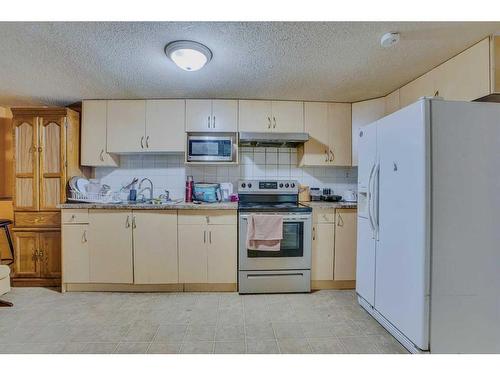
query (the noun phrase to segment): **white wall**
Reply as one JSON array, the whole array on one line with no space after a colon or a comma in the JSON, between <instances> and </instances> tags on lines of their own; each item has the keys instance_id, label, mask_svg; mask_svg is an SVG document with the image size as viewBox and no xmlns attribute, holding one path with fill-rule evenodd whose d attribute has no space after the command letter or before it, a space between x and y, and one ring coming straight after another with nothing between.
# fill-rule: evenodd
<instances>
[{"instance_id":1,"label":"white wall","mask_svg":"<svg viewBox=\"0 0 500 375\"><path fill-rule=\"evenodd\" d=\"M110 185L114 191L129 183L133 177L143 178L148 177L152 180L155 188L154 195L155 197L169 189L172 199L183 198L185 179L187 175L193 175L195 182L232 182L236 189L236 182L240 179L294 179L311 187L330 187L334 193L342 194L345 189L357 189L357 168L321 167L309 167L301 168L297 167L297 156L296 149L280 148L261 148L245 147L240 149L240 162L238 166L191 165L185 166L183 154L167 155L123 155L121 159L119 168L95 168L95 177L101 179L101 182Z\"/></svg>"}]
</instances>

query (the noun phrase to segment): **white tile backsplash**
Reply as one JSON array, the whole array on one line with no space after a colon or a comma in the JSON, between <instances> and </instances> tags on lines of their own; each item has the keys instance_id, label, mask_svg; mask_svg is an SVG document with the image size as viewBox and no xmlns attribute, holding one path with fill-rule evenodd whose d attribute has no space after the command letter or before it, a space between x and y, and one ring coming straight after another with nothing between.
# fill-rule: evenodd
<instances>
[{"instance_id":1,"label":"white tile backsplash","mask_svg":"<svg viewBox=\"0 0 500 375\"><path fill-rule=\"evenodd\" d=\"M127 184L135 177L141 179L147 177L153 181L155 197L161 194L168 189L173 199L183 198L186 175L192 175L195 181L214 182L232 182L236 186L236 182L240 179L296 179L301 183L312 187L331 188L334 193L341 194L347 189L357 189L357 168L329 167L297 167L297 154L296 149L281 148L241 147L240 152L240 164L236 166L192 165L184 165L184 154L154 155L123 155L120 159L120 164L119 168L99 167L94 168L94 175L104 183L110 185L113 190L118 190L123 186Z\"/></svg>"}]
</instances>

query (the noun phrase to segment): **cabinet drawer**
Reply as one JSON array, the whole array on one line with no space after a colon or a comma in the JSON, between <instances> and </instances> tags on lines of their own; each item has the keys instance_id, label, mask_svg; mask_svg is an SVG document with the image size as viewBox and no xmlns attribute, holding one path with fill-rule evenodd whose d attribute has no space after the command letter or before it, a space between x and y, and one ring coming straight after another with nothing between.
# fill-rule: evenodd
<instances>
[{"instance_id":1,"label":"cabinet drawer","mask_svg":"<svg viewBox=\"0 0 500 375\"><path fill-rule=\"evenodd\" d=\"M88 210L86 209L63 209L62 212L62 222L65 224L73 224L71 223L85 224L89 222Z\"/></svg>"},{"instance_id":2,"label":"cabinet drawer","mask_svg":"<svg viewBox=\"0 0 500 375\"><path fill-rule=\"evenodd\" d=\"M16 212L14 220L15 220L15 227L59 227L61 222L61 216L60 212Z\"/></svg>"},{"instance_id":3,"label":"cabinet drawer","mask_svg":"<svg viewBox=\"0 0 500 375\"><path fill-rule=\"evenodd\" d=\"M316 207L313 211L313 222L316 223L334 223L335 219L335 211L332 207L332 209L316 209Z\"/></svg>"},{"instance_id":4,"label":"cabinet drawer","mask_svg":"<svg viewBox=\"0 0 500 375\"><path fill-rule=\"evenodd\" d=\"M191 225L197 225L206 224L211 225L228 224L232 224L236 225L237 219L236 210L188 210L184 211L179 209L178 220L178 224Z\"/></svg>"}]
</instances>

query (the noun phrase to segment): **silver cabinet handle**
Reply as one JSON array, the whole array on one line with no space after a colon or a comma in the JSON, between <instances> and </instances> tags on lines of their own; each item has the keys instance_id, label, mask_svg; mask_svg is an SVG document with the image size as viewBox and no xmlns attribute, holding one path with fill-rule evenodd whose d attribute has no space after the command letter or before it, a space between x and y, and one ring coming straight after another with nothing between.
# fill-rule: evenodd
<instances>
[{"instance_id":1,"label":"silver cabinet handle","mask_svg":"<svg viewBox=\"0 0 500 375\"><path fill-rule=\"evenodd\" d=\"M210 222L210 217L208 216L206 216L206 221L208 225Z\"/></svg>"},{"instance_id":2,"label":"silver cabinet handle","mask_svg":"<svg viewBox=\"0 0 500 375\"><path fill-rule=\"evenodd\" d=\"M276 118L273 116L274 125L273 128L276 128Z\"/></svg>"},{"instance_id":3,"label":"silver cabinet handle","mask_svg":"<svg viewBox=\"0 0 500 375\"><path fill-rule=\"evenodd\" d=\"M206 229L204 232L204 243L206 243Z\"/></svg>"},{"instance_id":4,"label":"silver cabinet handle","mask_svg":"<svg viewBox=\"0 0 500 375\"><path fill-rule=\"evenodd\" d=\"M143 140L144 142L144 136L142 136L141 139L140 143L141 145L142 150L144 147Z\"/></svg>"},{"instance_id":5,"label":"silver cabinet handle","mask_svg":"<svg viewBox=\"0 0 500 375\"><path fill-rule=\"evenodd\" d=\"M325 157L325 162L328 162L329 158L328 154L328 150L326 148L325 150L325 155L326 159Z\"/></svg>"},{"instance_id":6,"label":"silver cabinet handle","mask_svg":"<svg viewBox=\"0 0 500 375\"><path fill-rule=\"evenodd\" d=\"M85 243L87 242L87 230L84 230L82 237L82 242Z\"/></svg>"},{"instance_id":7,"label":"silver cabinet handle","mask_svg":"<svg viewBox=\"0 0 500 375\"><path fill-rule=\"evenodd\" d=\"M136 227L136 218L134 214L132 217L132 228L135 229Z\"/></svg>"},{"instance_id":8,"label":"silver cabinet handle","mask_svg":"<svg viewBox=\"0 0 500 375\"><path fill-rule=\"evenodd\" d=\"M102 149L100 153L99 159L102 161L104 161L104 157L103 156L104 150Z\"/></svg>"},{"instance_id":9,"label":"silver cabinet handle","mask_svg":"<svg viewBox=\"0 0 500 375\"><path fill-rule=\"evenodd\" d=\"M330 162L333 162L335 158L334 154L332 150L330 150L331 157L330 158Z\"/></svg>"},{"instance_id":10,"label":"silver cabinet handle","mask_svg":"<svg viewBox=\"0 0 500 375\"><path fill-rule=\"evenodd\" d=\"M315 232L315 227L313 227L312 230L312 236L313 242L316 238L316 234L315 236L316 230Z\"/></svg>"},{"instance_id":11,"label":"silver cabinet handle","mask_svg":"<svg viewBox=\"0 0 500 375\"><path fill-rule=\"evenodd\" d=\"M149 148L149 136L147 136L146 139L146 148Z\"/></svg>"},{"instance_id":12,"label":"silver cabinet handle","mask_svg":"<svg viewBox=\"0 0 500 375\"><path fill-rule=\"evenodd\" d=\"M127 216L125 226L127 228L131 227L130 226L130 218L128 214Z\"/></svg>"},{"instance_id":13,"label":"silver cabinet handle","mask_svg":"<svg viewBox=\"0 0 500 375\"><path fill-rule=\"evenodd\" d=\"M214 114L213 119L213 126L212 126L215 130L216 124L216 117Z\"/></svg>"},{"instance_id":14,"label":"silver cabinet handle","mask_svg":"<svg viewBox=\"0 0 500 375\"><path fill-rule=\"evenodd\" d=\"M271 118L270 117L266 118L268 119L268 129L272 128L271 127Z\"/></svg>"},{"instance_id":15,"label":"silver cabinet handle","mask_svg":"<svg viewBox=\"0 0 500 375\"><path fill-rule=\"evenodd\" d=\"M211 236L211 231L209 231L209 243L211 244L212 243Z\"/></svg>"},{"instance_id":16,"label":"silver cabinet handle","mask_svg":"<svg viewBox=\"0 0 500 375\"><path fill-rule=\"evenodd\" d=\"M209 129L210 127L210 116L208 116L208 125L207 123Z\"/></svg>"},{"instance_id":17,"label":"silver cabinet handle","mask_svg":"<svg viewBox=\"0 0 500 375\"><path fill-rule=\"evenodd\" d=\"M70 220L73 221L77 218L76 217L75 214L72 214Z\"/></svg>"}]
</instances>

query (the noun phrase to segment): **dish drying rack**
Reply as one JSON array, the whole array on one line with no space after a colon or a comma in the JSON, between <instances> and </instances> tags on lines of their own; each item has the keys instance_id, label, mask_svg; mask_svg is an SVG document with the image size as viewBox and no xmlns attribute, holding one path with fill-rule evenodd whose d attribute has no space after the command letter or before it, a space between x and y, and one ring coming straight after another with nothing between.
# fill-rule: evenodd
<instances>
[{"instance_id":1,"label":"dish drying rack","mask_svg":"<svg viewBox=\"0 0 500 375\"><path fill-rule=\"evenodd\" d=\"M82 193L82 192L70 189L70 195L68 201L80 202L89 203L117 203L121 202L120 198L118 193L110 191L95 193Z\"/></svg>"}]
</instances>

